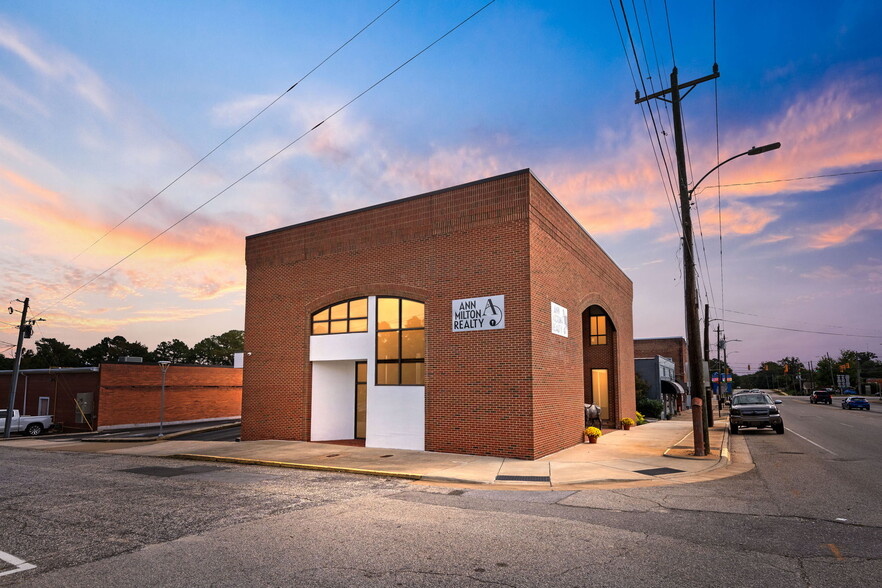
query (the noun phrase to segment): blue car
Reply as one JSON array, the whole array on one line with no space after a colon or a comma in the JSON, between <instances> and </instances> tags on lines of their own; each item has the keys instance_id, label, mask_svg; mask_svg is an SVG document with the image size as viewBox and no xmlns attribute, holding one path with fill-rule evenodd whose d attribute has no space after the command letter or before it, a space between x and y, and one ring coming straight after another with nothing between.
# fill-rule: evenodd
<instances>
[{"instance_id":1,"label":"blue car","mask_svg":"<svg viewBox=\"0 0 882 588\"><path fill-rule=\"evenodd\" d=\"M869 402L865 397L852 396L843 399L841 405L843 410L847 408L850 410L855 408L870 411L870 406Z\"/></svg>"}]
</instances>

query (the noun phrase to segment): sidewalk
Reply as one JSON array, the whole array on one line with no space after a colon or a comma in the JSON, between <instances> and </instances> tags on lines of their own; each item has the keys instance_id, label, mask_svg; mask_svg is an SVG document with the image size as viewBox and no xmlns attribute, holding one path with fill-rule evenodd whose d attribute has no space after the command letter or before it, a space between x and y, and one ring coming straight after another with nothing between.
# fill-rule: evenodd
<instances>
[{"instance_id":1,"label":"sidewalk","mask_svg":"<svg viewBox=\"0 0 882 588\"><path fill-rule=\"evenodd\" d=\"M729 437L725 415L710 431L710 456L693 457L691 413L685 412L671 420L648 423L626 431L606 429L597 444L580 444L535 461L393 449L351 447L333 444L279 440L233 442L175 440L171 438L135 444L130 442L84 443L80 440L45 437L0 441L0 446L49 450L123 454L306 469L396 477L414 480L418 483L451 486L472 486L532 490L602 488L669 485L707 481L739 474L754 467L746 444L740 436Z\"/></svg>"}]
</instances>

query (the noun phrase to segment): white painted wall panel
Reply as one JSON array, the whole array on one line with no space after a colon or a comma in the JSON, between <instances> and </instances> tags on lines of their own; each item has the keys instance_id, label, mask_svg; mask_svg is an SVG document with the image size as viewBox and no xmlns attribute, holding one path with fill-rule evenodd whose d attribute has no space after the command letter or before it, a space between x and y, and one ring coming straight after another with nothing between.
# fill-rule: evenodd
<instances>
[{"instance_id":1,"label":"white painted wall panel","mask_svg":"<svg viewBox=\"0 0 882 588\"><path fill-rule=\"evenodd\" d=\"M319 361L352 360L367 360L368 352L373 349L374 334L370 332L365 333L349 333L329 335L318 335L310 337L310 360L314 362Z\"/></svg>"},{"instance_id":2,"label":"white painted wall panel","mask_svg":"<svg viewBox=\"0 0 882 588\"><path fill-rule=\"evenodd\" d=\"M366 446L374 447L421 450L425 449L425 398L424 386L374 386L369 383L368 394L367 433Z\"/></svg>"},{"instance_id":3,"label":"white painted wall panel","mask_svg":"<svg viewBox=\"0 0 882 588\"><path fill-rule=\"evenodd\" d=\"M311 440L315 441L349 439L354 438L355 400L355 363L351 361L324 361L313 363L312 376L312 407Z\"/></svg>"}]
</instances>

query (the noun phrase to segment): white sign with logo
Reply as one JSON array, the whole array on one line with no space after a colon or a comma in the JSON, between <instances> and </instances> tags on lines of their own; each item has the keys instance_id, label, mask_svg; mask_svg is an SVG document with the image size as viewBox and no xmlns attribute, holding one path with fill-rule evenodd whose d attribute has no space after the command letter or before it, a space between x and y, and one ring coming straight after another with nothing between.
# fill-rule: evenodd
<instances>
[{"instance_id":1,"label":"white sign with logo","mask_svg":"<svg viewBox=\"0 0 882 588\"><path fill-rule=\"evenodd\" d=\"M568 337L568 312L566 308L551 302L551 327L552 333L565 337Z\"/></svg>"},{"instance_id":2,"label":"white sign with logo","mask_svg":"<svg viewBox=\"0 0 882 588\"><path fill-rule=\"evenodd\" d=\"M505 314L504 295L457 300L452 301L452 330L456 332L501 329L505 328Z\"/></svg>"}]
</instances>

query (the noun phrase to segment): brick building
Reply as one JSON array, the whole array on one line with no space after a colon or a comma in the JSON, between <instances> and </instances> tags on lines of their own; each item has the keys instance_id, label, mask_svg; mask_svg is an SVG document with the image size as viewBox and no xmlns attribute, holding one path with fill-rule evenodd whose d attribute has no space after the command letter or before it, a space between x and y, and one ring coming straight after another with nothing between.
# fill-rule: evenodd
<instances>
[{"instance_id":1,"label":"brick building","mask_svg":"<svg viewBox=\"0 0 882 588\"><path fill-rule=\"evenodd\" d=\"M54 422L62 426L64 431L87 431L159 424L162 387L161 366L154 364L127 363L113 364L106 363L96 367L35 369L21 370L17 384L14 407L29 415L53 415ZM224 366L171 365L166 372L164 418L164 424L187 423L235 418L241 415L242 369ZM0 375L0 389L9 391L12 371L2 371Z\"/></svg>"},{"instance_id":2,"label":"brick building","mask_svg":"<svg viewBox=\"0 0 882 588\"><path fill-rule=\"evenodd\" d=\"M635 413L631 281L528 169L247 237L246 351L243 386L242 439L362 440L369 446L535 459L581 442L585 402L602 405L602 417L609 425Z\"/></svg>"},{"instance_id":3,"label":"brick building","mask_svg":"<svg viewBox=\"0 0 882 588\"><path fill-rule=\"evenodd\" d=\"M634 344L634 357L639 358L651 358L657 356L666 357L672 359L674 363L675 380L688 386L689 378L687 341L682 337L669 337L665 338L653 338L635 339Z\"/></svg>"}]
</instances>

